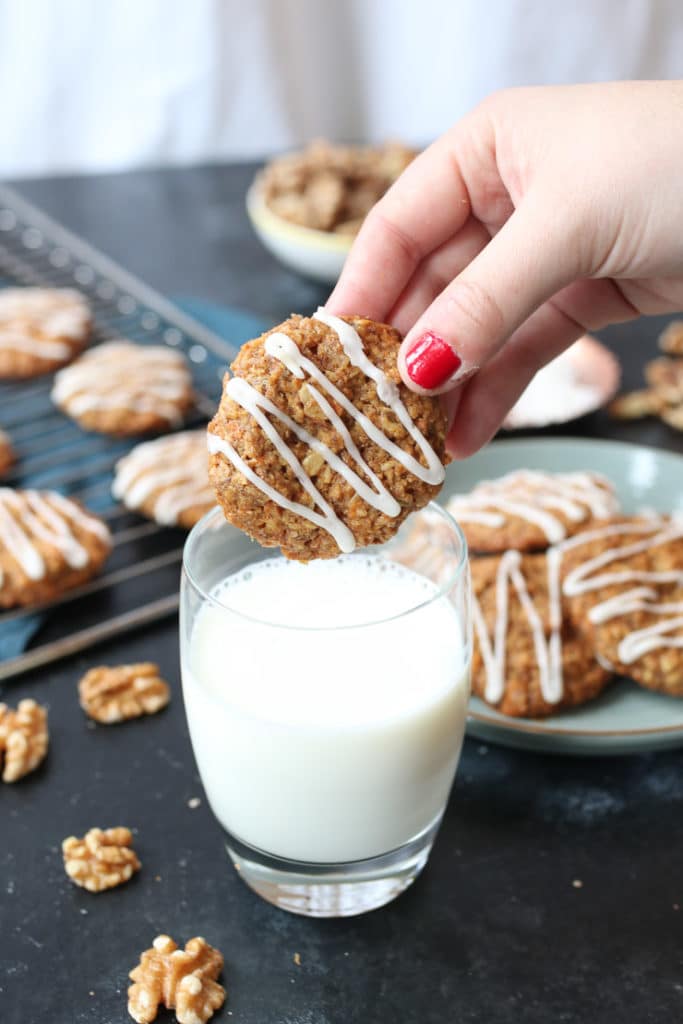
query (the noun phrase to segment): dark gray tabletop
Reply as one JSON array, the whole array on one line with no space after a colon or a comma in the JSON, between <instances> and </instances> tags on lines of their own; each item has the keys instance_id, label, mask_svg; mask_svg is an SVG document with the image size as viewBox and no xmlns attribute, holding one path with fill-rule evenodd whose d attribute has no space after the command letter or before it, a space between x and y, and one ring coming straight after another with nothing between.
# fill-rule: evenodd
<instances>
[{"instance_id":1,"label":"dark gray tabletop","mask_svg":"<svg viewBox=\"0 0 683 1024\"><path fill-rule=\"evenodd\" d=\"M126 1020L127 973L156 934L166 931L179 941L200 933L224 952L228 1003L215 1020L257 1024L425 1024L433 1022L655 1024L683 1020L683 751L609 759L540 756L467 741L443 827L426 872L399 901L366 917L339 921L311 921L280 912L252 896L232 870L223 849L221 832L206 806L188 740L179 685L176 624L170 621L0 688L0 700L32 696L50 706L51 749L45 765L17 786L0 786L0 1019L7 1024L120 1024ZM307 311L325 296L322 290L279 267L251 236L242 201L254 167L230 166L19 183L24 194L165 294L203 297L263 314L275 322L291 311ZM92 663L157 660L174 688L171 706L157 717L117 727L91 727L77 706L76 681ZM117 823L137 829L136 847L144 867L131 884L94 897L68 882L63 870L59 845L65 836ZM656 321L621 326L603 334L624 360L626 384L638 384L643 360L655 352ZM614 425L601 412L574 426L570 432L682 448L680 439L660 423Z\"/></svg>"}]
</instances>

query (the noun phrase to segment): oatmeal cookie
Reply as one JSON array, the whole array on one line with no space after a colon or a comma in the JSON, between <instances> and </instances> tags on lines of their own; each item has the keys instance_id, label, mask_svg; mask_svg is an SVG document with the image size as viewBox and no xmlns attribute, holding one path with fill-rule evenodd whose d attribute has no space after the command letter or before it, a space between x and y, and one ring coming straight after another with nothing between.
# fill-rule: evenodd
<instances>
[{"instance_id":1,"label":"oatmeal cookie","mask_svg":"<svg viewBox=\"0 0 683 1024\"><path fill-rule=\"evenodd\" d=\"M10 439L7 434L0 429L0 477L6 474L15 461L15 454Z\"/></svg>"},{"instance_id":2,"label":"oatmeal cookie","mask_svg":"<svg viewBox=\"0 0 683 1024\"><path fill-rule=\"evenodd\" d=\"M594 521L608 518L618 512L618 503L612 484L604 477L591 473L545 473L529 470L518 470L496 479L478 484L470 493L451 497L446 506L462 528L471 551L475 553L497 554L512 549L527 552L542 550L585 528Z\"/></svg>"},{"instance_id":3,"label":"oatmeal cookie","mask_svg":"<svg viewBox=\"0 0 683 1024\"><path fill-rule=\"evenodd\" d=\"M69 363L89 342L92 326L90 310L84 296L76 290L32 287L0 289L0 379L29 378L50 372Z\"/></svg>"},{"instance_id":4,"label":"oatmeal cookie","mask_svg":"<svg viewBox=\"0 0 683 1024\"><path fill-rule=\"evenodd\" d=\"M572 619L601 659L645 687L683 698L683 520L622 518L573 538L565 544L562 559L563 593Z\"/></svg>"},{"instance_id":5,"label":"oatmeal cookie","mask_svg":"<svg viewBox=\"0 0 683 1024\"><path fill-rule=\"evenodd\" d=\"M58 407L85 429L117 437L130 436L165 430L180 424L193 403L192 379L186 359L180 352L163 346L143 346L121 339L102 344L91 350L73 364L56 375L52 398Z\"/></svg>"},{"instance_id":6,"label":"oatmeal cookie","mask_svg":"<svg viewBox=\"0 0 683 1024\"><path fill-rule=\"evenodd\" d=\"M111 538L105 523L87 511L77 502L52 491L20 490L0 487L0 609L50 600L60 593L83 583L98 573L111 549Z\"/></svg>"},{"instance_id":7,"label":"oatmeal cookie","mask_svg":"<svg viewBox=\"0 0 683 1024\"><path fill-rule=\"evenodd\" d=\"M190 529L215 503L215 497L209 482L206 432L197 430L168 435L139 445L116 464L112 494L127 507L137 511L163 525L177 525Z\"/></svg>"},{"instance_id":8,"label":"oatmeal cookie","mask_svg":"<svg viewBox=\"0 0 683 1024\"><path fill-rule=\"evenodd\" d=\"M472 691L505 715L520 717L545 717L561 709L580 705L598 696L609 681L610 673L599 665L585 641L564 614L559 595L559 560L556 552L527 555L511 550L501 556L476 559L471 564L473 590L474 646L472 669ZM496 624L507 619L503 648L496 640Z\"/></svg>"},{"instance_id":9,"label":"oatmeal cookie","mask_svg":"<svg viewBox=\"0 0 683 1024\"><path fill-rule=\"evenodd\" d=\"M437 494L444 477L446 418L438 399L413 394L401 383L396 364L401 337L394 328L359 317L336 318L321 310L311 319L296 315L243 347L226 378L220 408L209 426L210 478L227 519L266 547L281 546L284 556L304 561L337 556L342 551L388 540L410 512L423 506Z\"/></svg>"}]
</instances>

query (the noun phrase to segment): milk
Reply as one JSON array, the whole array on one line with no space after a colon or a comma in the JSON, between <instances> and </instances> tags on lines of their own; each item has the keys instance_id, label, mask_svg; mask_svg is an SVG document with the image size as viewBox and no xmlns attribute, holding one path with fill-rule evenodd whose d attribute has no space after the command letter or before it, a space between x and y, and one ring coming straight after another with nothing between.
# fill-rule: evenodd
<instances>
[{"instance_id":1,"label":"milk","mask_svg":"<svg viewBox=\"0 0 683 1024\"><path fill-rule=\"evenodd\" d=\"M462 744L469 687L461 627L453 605L432 582L406 568L374 556L355 555L303 565L276 558L257 563L220 583L211 593L217 603L207 602L200 608L182 652L184 696L194 749L211 808L227 831L244 842L279 857L309 862L344 862L372 857L398 848L437 821L445 806Z\"/></svg>"}]
</instances>

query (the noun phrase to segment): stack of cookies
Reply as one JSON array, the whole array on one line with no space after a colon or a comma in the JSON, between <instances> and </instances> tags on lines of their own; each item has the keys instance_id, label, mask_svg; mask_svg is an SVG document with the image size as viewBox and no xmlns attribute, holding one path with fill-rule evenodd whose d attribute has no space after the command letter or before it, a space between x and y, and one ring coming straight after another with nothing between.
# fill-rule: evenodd
<instances>
[{"instance_id":1,"label":"stack of cookies","mask_svg":"<svg viewBox=\"0 0 683 1024\"><path fill-rule=\"evenodd\" d=\"M615 675L630 677L642 686L683 698L683 522L667 517L622 517L613 487L606 478L590 473L552 474L523 470L478 485L470 494L453 496L446 506L461 525L472 555L474 643L472 678L473 692L505 715L536 718L585 703L599 695ZM415 529L431 529L428 520Z\"/></svg>"}]
</instances>

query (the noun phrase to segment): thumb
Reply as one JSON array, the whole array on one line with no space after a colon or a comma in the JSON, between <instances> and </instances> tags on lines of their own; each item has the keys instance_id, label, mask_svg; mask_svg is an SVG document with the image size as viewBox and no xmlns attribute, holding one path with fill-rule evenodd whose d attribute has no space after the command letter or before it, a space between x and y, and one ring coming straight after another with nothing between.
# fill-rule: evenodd
<instances>
[{"instance_id":1,"label":"thumb","mask_svg":"<svg viewBox=\"0 0 683 1024\"><path fill-rule=\"evenodd\" d=\"M516 329L550 297L579 276L578 217L574 211L572 223L566 224L566 216L558 216L555 202L531 201L530 196L511 216L501 229L472 261L429 305L404 339L399 355L399 369L406 385L415 391L435 394L449 391L471 376L497 353Z\"/></svg>"}]
</instances>

